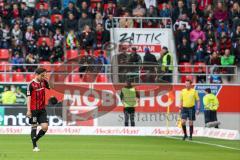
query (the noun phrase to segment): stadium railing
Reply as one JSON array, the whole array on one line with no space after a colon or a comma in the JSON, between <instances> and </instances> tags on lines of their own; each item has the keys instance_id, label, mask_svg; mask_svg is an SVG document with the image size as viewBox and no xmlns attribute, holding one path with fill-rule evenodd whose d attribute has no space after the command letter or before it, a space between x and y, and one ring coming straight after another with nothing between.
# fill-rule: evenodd
<instances>
[{"instance_id":1,"label":"stadium railing","mask_svg":"<svg viewBox=\"0 0 240 160\"><path fill-rule=\"evenodd\" d=\"M154 83L152 82L161 83L167 83L160 79L165 76L171 76L173 80L173 83L177 83L181 82L181 78L183 75L187 79L196 79L196 76L205 76L205 83L209 83L210 76L215 75L221 76L222 78L227 77L232 77L233 81L230 83L240 83L240 78L237 70L237 66L205 65L204 66L192 65L184 66L186 65L174 65L175 70L178 70L178 73L165 73L161 71L162 66L160 65L138 64L140 65L111 65L83 64L78 64L74 63L74 64L21 64L16 65L12 64L8 64L0 65L1 70L0 73L0 82L25 82L29 81L29 76L27 81L25 76L33 75L33 72L16 72L11 69L17 67L21 67L25 69L28 67L35 67L33 68L41 67L46 68L50 77L54 81L61 83L65 82L69 83L88 82L114 83L123 82L119 80L119 76L123 76L126 78L130 78L136 83ZM154 80L150 82L143 80L145 76L153 76ZM215 74L212 72L217 68L222 72ZM79 68L83 67L86 69L82 72L79 72ZM181 72L182 68L187 68L188 68L187 72ZM89 75L88 79L83 80L85 75ZM76 81L72 80L71 75L75 77ZM75 76L77 75L81 76L80 80ZM102 76L99 81L97 80L99 76ZM117 69L118 71L117 73L112 71ZM227 73L229 69L231 72ZM175 78L178 81L174 81ZM198 71L199 67L201 69ZM65 78L68 77L68 80ZM101 78L103 79L101 82ZM125 68L122 70L120 69Z\"/></svg>"}]
</instances>

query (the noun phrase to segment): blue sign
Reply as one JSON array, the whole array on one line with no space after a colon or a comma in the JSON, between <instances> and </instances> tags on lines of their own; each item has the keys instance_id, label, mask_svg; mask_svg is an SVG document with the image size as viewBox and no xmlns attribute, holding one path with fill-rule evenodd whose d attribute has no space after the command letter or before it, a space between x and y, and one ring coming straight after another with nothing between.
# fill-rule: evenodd
<instances>
[{"instance_id":1,"label":"blue sign","mask_svg":"<svg viewBox=\"0 0 240 160\"><path fill-rule=\"evenodd\" d=\"M195 90L197 90L199 95L200 101L200 106L201 104L200 109L200 111L204 111L203 98L205 95L205 90L206 88L210 88L212 93L215 95L217 95L220 91L222 87L221 85L196 85L195 88Z\"/></svg>"}]
</instances>

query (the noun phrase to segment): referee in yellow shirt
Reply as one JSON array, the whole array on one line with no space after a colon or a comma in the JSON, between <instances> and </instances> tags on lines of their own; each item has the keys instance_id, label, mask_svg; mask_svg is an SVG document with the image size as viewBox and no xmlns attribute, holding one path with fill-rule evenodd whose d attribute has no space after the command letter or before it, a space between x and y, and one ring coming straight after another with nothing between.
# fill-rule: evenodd
<instances>
[{"instance_id":1,"label":"referee in yellow shirt","mask_svg":"<svg viewBox=\"0 0 240 160\"><path fill-rule=\"evenodd\" d=\"M181 91L180 98L180 106L182 122L182 127L184 134L183 140L185 140L188 136L187 137L186 125L186 121L189 120L189 127L190 133L189 140L192 140L193 128L193 121L197 120L196 119L195 115L196 113L199 114L200 105L200 101L198 93L195 89L192 88L192 81L190 80L186 80L186 88L185 88ZM195 104L197 101L197 113L195 110Z\"/></svg>"}]
</instances>

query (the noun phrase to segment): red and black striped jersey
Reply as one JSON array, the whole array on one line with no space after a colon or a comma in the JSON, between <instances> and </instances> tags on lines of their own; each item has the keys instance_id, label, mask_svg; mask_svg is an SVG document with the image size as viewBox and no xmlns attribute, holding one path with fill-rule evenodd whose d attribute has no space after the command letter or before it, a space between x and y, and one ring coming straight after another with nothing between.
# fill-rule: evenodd
<instances>
[{"instance_id":1,"label":"red and black striped jersey","mask_svg":"<svg viewBox=\"0 0 240 160\"><path fill-rule=\"evenodd\" d=\"M45 88L50 89L49 84L46 80L44 80L40 82L39 82L34 79L34 80L29 83L27 91L27 96L31 96L30 109L33 110L40 110L45 109Z\"/></svg>"}]
</instances>

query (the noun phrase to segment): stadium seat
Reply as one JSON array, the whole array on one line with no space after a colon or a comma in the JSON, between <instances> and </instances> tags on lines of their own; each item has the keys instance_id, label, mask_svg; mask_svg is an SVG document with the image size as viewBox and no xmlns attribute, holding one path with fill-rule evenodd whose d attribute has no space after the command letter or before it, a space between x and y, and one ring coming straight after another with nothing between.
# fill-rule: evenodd
<instances>
[{"instance_id":1,"label":"stadium seat","mask_svg":"<svg viewBox=\"0 0 240 160\"><path fill-rule=\"evenodd\" d=\"M192 72L192 68L190 63L186 62L181 63L179 64L183 66L179 67L180 72L183 73L191 73Z\"/></svg>"},{"instance_id":2,"label":"stadium seat","mask_svg":"<svg viewBox=\"0 0 240 160\"><path fill-rule=\"evenodd\" d=\"M65 74L56 74L52 77L54 77L54 82L62 83L67 82L69 82L69 77Z\"/></svg>"},{"instance_id":3,"label":"stadium seat","mask_svg":"<svg viewBox=\"0 0 240 160\"><path fill-rule=\"evenodd\" d=\"M0 75L0 82L9 82L11 79L9 74L7 73L2 72Z\"/></svg>"},{"instance_id":4,"label":"stadium seat","mask_svg":"<svg viewBox=\"0 0 240 160\"><path fill-rule=\"evenodd\" d=\"M106 75L102 74L98 74L96 78L96 82L103 83L107 83L108 81L108 79Z\"/></svg>"},{"instance_id":5,"label":"stadium seat","mask_svg":"<svg viewBox=\"0 0 240 160\"><path fill-rule=\"evenodd\" d=\"M51 70L51 63L48 61L44 61L40 62L40 67L45 68L47 71L48 72L52 71Z\"/></svg>"},{"instance_id":6,"label":"stadium seat","mask_svg":"<svg viewBox=\"0 0 240 160\"><path fill-rule=\"evenodd\" d=\"M73 74L68 78L70 78L70 82L77 83L83 82L82 81L82 79L81 79L79 74Z\"/></svg>"},{"instance_id":7,"label":"stadium seat","mask_svg":"<svg viewBox=\"0 0 240 160\"><path fill-rule=\"evenodd\" d=\"M94 52L94 56L98 57L100 55L100 51L102 50L95 50ZM107 57L106 51L104 51L104 57Z\"/></svg>"},{"instance_id":8,"label":"stadium seat","mask_svg":"<svg viewBox=\"0 0 240 160\"><path fill-rule=\"evenodd\" d=\"M52 46L52 42L50 38L48 37L41 37L38 39L38 43L37 43L39 47L41 45L43 41L46 41L47 44L50 48Z\"/></svg>"},{"instance_id":9,"label":"stadium seat","mask_svg":"<svg viewBox=\"0 0 240 160\"><path fill-rule=\"evenodd\" d=\"M40 9L40 5L43 4L44 5L44 9L47 10L49 9L49 7L48 3L44 2L40 2L36 4L36 9L39 10Z\"/></svg>"},{"instance_id":10,"label":"stadium seat","mask_svg":"<svg viewBox=\"0 0 240 160\"><path fill-rule=\"evenodd\" d=\"M194 76L190 75L185 75L181 76L181 83L185 83L187 79L188 80L192 80L190 81L195 82L195 80Z\"/></svg>"},{"instance_id":11,"label":"stadium seat","mask_svg":"<svg viewBox=\"0 0 240 160\"><path fill-rule=\"evenodd\" d=\"M34 73L30 74L26 74L26 82L28 82L32 81L35 77Z\"/></svg>"},{"instance_id":12,"label":"stadium seat","mask_svg":"<svg viewBox=\"0 0 240 160\"><path fill-rule=\"evenodd\" d=\"M0 49L0 58L1 60L5 60L9 59L10 55L9 54L9 50L7 49Z\"/></svg>"},{"instance_id":13,"label":"stadium seat","mask_svg":"<svg viewBox=\"0 0 240 160\"><path fill-rule=\"evenodd\" d=\"M56 21L56 17L60 18L58 19L60 20L64 19L63 18L61 14L53 14L55 15L51 15L51 22L53 25Z\"/></svg>"},{"instance_id":14,"label":"stadium seat","mask_svg":"<svg viewBox=\"0 0 240 160\"><path fill-rule=\"evenodd\" d=\"M12 75L12 82L25 82L25 79L23 74L19 73L15 73L13 74Z\"/></svg>"},{"instance_id":15,"label":"stadium seat","mask_svg":"<svg viewBox=\"0 0 240 160\"><path fill-rule=\"evenodd\" d=\"M56 72L62 72L66 71L66 66L62 64L64 63L59 62L55 62L53 67L53 71Z\"/></svg>"},{"instance_id":16,"label":"stadium seat","mask_svg":"<svg viewBox=\"0 0 240 160\"><path fill-rule=\"evenodd\" d=\"M8 65L11 64L7 61L0 61L0 71L10 71L11 70L11 66Z\"/></svg>"},{"instance_id":17,"label":"stadium seat","mask_svg":"<svg viewBox=\"0 0 240 160\"><path fill-rule=\"evenodd\" d=\"M78 50L67 50L66 53L66 58L67 60L71 60L75 59L78 60L78 55L79 57L78 52Z\"/></svg>"},{"instance_id":18,"label":"stadium seat","mask_svg":"<svg viewBox=\"0 0 240 160\"><path fill-rule=\"evenodd\" d=\"M202 62L197 62L195 63L194 64L194 72L197 73L204 72L205 74L206 70L206 64Z\"/></svg>"}]
</instances>

